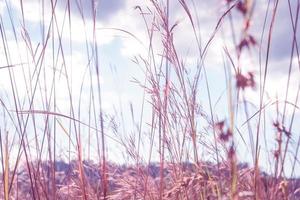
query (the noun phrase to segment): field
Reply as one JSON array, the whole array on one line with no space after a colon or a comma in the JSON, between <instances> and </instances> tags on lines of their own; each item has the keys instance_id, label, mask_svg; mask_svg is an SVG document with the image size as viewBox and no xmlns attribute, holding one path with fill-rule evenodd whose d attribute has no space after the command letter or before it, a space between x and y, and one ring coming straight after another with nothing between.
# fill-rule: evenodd
<instances>
[{"instance_id":1,"label":"field","mask_svg":"<svg viewBox=\"0 0 300 200\"><path fill-rule=\"evenodd\" d=\"M300 89L299 22L300 0L213 0L209 1L187 0L22 0L0 0L0 176L0 199L129 199L212 199L221 200L256 199L260 200L300 199L300 165L299 161L300 131L299 93Z\"/></svg>"}]
</instances>

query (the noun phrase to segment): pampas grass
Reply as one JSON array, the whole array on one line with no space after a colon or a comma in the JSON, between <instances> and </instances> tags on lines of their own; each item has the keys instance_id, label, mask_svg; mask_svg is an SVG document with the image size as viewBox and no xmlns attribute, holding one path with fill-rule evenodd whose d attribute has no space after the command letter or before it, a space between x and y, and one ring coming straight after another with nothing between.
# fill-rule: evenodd
<instances>
[{"instance_id":1,"label":"pampas grass","mask_svg":"<svg viewBox=\"0 0 300 200\"><path fill-rule=\"evenodd\" d=\"M100 27L97 16L101 10L101 1L48 1L40 0L37 4L40 19L33 19L40 31L32 31L35 27L27 21L26 7L34 5L25 1L3 3L6 15L1 17L1 53L4 60L0 67L0 78L7 78L7 88L0 93L1 120L0 125L1 170L0 199L16 199L150 199L233 199L300 199L300 181L293 175L299 168L298 150L300 141L293 126L298 110L298 91L291 90L291 83L293 60L299 61L295 65L300 66L298 48L298 31L299 1L295 12L288 1L290 20L293 32L292 39L290 63L288 67L287 82L282 88L285 92L283 103L278 100L268 103L266 86L270 80L271 50L278 11L281 5L278 0L269 1L264 11L263 25L260 38L251 30L255 25L254 16L259 2L254 0L227 0L216 3L221 11L211 30L202 31L201 8L196 1L149 0L131 9L144 24L144 40L126 28L114 27ZM105 108L105 90L102 79L106 66L102 62L100 31L107 30L130 38L145 48L145 52L132 58L131 64L142 70L143 76L134 78L130 84L138 87L142 94L136 102L131 102L129 112L123 110L121 105L112 115ZM211 78L210 57L213 51L221 52L222 65L224 81ZM74 52L78 42L74 41L76 28L83 30L80 51L84 63L83 70L76 69L76 57ZM184 43L191 44L192 59L180 49L178 33L188 33ZM259 65L254 71L244 67L244 60L259 56ZM110 156L117 147L125 151L117 157L126 162L122 165L116 160L110 160ZM248 94L255 91L258 104L254 113ZM260 167L268 164L266 160L270 160L272 171L264 172ZM177 20L174 11L174 4L181 12L183 20ZM217 99L214 88L223 86L225 90ZM288 163L293 163L291 176L284 173ZM275 132L274 137L263 140L267 131ZM222 104L225 113L217 113L217 104ZM268 148L261 143L270 141L276 147ZM248 147L246 158L242 158L240 151ZM223 41L222 48L216 49L215 41ZM288 98L291 92L297 97L291 103ZM275 107L275 112L268 113L268 107ZM78 73L80 78L74 80L73 73ZM244 159L252 160L250 164L243 164ZM132 120L132 129L124 129L131 126L127 117ZM296 147L295 151L290 150L292 144ZM263 157L262 151L266 151L267 158ZM185 24L185 30L180 29L181 24ZM268 114L273 122L266 120Z\"/></svg>"}]
</instances>

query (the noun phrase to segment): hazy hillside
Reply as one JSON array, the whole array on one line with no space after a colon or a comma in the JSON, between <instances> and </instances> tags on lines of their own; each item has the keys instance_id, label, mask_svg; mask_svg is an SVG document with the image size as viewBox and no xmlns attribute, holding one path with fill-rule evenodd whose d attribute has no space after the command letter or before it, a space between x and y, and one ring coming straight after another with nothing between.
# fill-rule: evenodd
<instances>
[{"instance_id":1,"label":"hazy hillside","mask_svg":"<svg viewBox=\"0 0 300 200\"><path fill-rule=\"evenodd\" d=\"M86 191L89 199L101 199L101 167L91 161L83 161L84 185L81 184L79 166L77 161L71 161L69 164L58 160L55 164L55 176L51 176L54 163L45 162L39 163L34 163L32 167L40 169L38 173L33 177L34 183L30 184L30 178L25 166L21 167L16 174L16 180L12 187L11 195L11 199L16 199L16 195L20 199L33 199L32 191L34 191L37 199L50 199L54 198L61 199L73 199L82 197L82 191ZM164 182L164 199L197 199L195 195L200 191L206 195L205 199L217 199L221 195L221 200L230 199L230 171L226 165L215 166L210 163L204 163L197 167L189 162L181 165L168 163L164 170L165 181ZM135 166L131 166L108 164L108 199L158 199L160 168L159 163L153 163L148 166L143 165ZM288 179L280 181L265 173L261 173L259 184L259 198L268 200L270 196L277 199L286 199L295 200L300 198L300 179ZM238 167L238 196L242 199L254 199L253 186L253 175L254 171L245 164L240 164ZM203 172L199 174L199 166ZM274 190L274 185L280 186ZM38 196L36 190L40 190ZM1 185L1 190L3 190L3 185ZM1 196L1 199L5 197Z\"/></svg>"}]
</instances>

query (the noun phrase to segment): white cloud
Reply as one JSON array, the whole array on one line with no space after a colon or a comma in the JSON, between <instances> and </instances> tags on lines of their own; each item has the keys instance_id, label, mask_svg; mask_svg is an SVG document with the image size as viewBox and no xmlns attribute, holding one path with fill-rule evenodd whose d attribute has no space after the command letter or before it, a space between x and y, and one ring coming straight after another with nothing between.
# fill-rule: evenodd
<instances>
[{"instance_id":1,"label":"white cloud","mask_svg":"<svg viewBox=\"0 0 300 200\"><path fill-rule=\"evenodd\" d=\"M3 11L5 8L5 2L4 1L0 1L0 15L2 15Z\"/></svg>"}]
</instances>

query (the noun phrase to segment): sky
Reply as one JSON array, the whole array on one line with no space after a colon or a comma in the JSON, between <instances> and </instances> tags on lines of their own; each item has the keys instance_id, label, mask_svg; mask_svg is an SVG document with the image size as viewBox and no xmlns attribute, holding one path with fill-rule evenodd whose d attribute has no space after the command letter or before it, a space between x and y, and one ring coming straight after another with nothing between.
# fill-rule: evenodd
<instances>
[{"instance_id":1,"label":"sky","mask_svg":"<svg viewBox=\"0 0 300 200\"><path fill-rule=\"evenodd\" d=\"M13 120L9 120L6 111L1 111L1 133L8 131L12 135L9 140L12 144L17 143L14 124L16 120L10 72L14 74L14 86L17 91L20 102L18 106L20 110L30 110L30 97L36 81L38 89L34 99L34 110L47 110L46 99L52 96L51 89L54 79L56 83L55 95L56 103L56 112L66 115L70 114L70 98L68 94L72 90L72 102L76 111L75 118L93 126L97 126L97 122L88 122L88 116L95 114L88 109L91 98L90 86L97 88L96 69L89 70L94 63L89 61L95 32L98 41L102 106L107 120L114 118L120 127L117 136L108 131L113 137L126 138L136 137L136 126L139 122L139 116L142 110L143 90L134 80L145 81L145 69L143 65L133 62L137 58L146 58L148 53L149 39L142 14L136 6L140 6L145 15L145 20L151 21L153 7L150 1L140 0L106 0L96 1L94 6L97 11L95 31L93 29L92 1L70 1L71 13L71 22L68 21L67 0L58 0L55 9L55 28L62 34L58 35L56 30L49 32L49 43L45 49L42 47L45 40L52 16L50 1L34 0L23 1L23 9L18 0L0 0L1 27L5 32L6 37L5 44L9 52L8 62L3 42L0 46L0 97L5 106L12 114ZM284 102L292 49L293 33L289 11L288 1L279 1L278 10L274 23L271 42L267 78L264 102L271 104L275 101ZM228 48L233 53L232 37L229 20L225 18L209 47L204 62L207 73L213 108L216 119L222 120L228 118L226 90L224 71L224 47ZM195 71L195 67L199 61L199 56L193 31L187 15L178 1L170 1L170 24L177 24L173 32L174 41L178 54L192 75ZM225 2L218 0L209 1L187 1L189 6L194 9L193 14L197 15L197 32L201 37L201 43L206 44L213 33L218 21L227 8ZM265 66L268 31L274 1L270 1L270 10L267 16L266 31L263 35L264 19L268 5L268 0L257 0L249 32L261 43L261 66ZM258 45L242 54L240 64L244 72L252 71L256 76L257 83L259 83L260 49ZM292 56L292 63L290 84L288 90L287 101L294 103L299 85L299 61L296 55L296 49ZM269 162L272 153L269 149L275 149L275 129L269 124L266 128L266 144L261 144L263 161ZM128 160L122 146L107 137L108 143L107 148L108 156L112 161ZM259 108L259 84L255 90L247 89L245 94L249 107L250 116L256 113ZM59 139L57 143L61 157L66 156L68 147L67 139L71 133L64 133L63 128L57 128ZM207 93L205 89L205 80L203 76L200 78L199 101L205 113L209 113L209 103ZM295 151L299 135L299 112L297 108L295 121L293 125L290 149L291 153L290 160ZM243 16L234 10L232 17L237 40L242 37ZM241 147L238 153L241 160L251 162L249 154L249 143L245 146L239 136L236 143ZM151 121L151 105L146 101L143 119L146 122L142 129L146 134L149 130L147 123ZM159 58L163 50L160 36L157 32L153 37L155 57ZM266 107L267 115L267 125L276 120L276 104ZM242 125L246 118L242 110L237 117L237 125L240 130L246 132L247 127ZM95 133L84 126L80 128L83 141L88 142L89 138L87 132ZM37 129L44 130L45 115L40 115L36 118L40 125ZM293 107L288 104L286 118L287 125L291 119ZM298 2L293 0L291 4L292 14L295 19ZM31 118L26 132L34 132L33 122ZM36 135L28 134L29 146L34 146L33 140ZM68 119L59 118L60 122L68 129ZM258 117L254 117L250 122L254 128ZM63 58L59 48L59 39L63 47ZM97 152L96 145L91 145L91 152ZM206 131L208 125L204 123L200 131ZM45 56L41 64L38 59L44 52ZM42 66L41 76L38 76L38 70L37 66ZM83 147L84 155L88 155L88 147ZM278 109L282 112L284 103L280 103ZM10 69L4 67L9 65L16 65ZM131 114L131 104L133 109L134 119ZM50 105L50 110L54 112L54 107ZM16 149L12 148L12 152L17 153ZM145 147L144 154L149 154ZM99 109L99 105L95 105L95 109ZM42 134L37 136L42 140ZM145 142L144 147L150 145ZM94 136L91 143L95 142ZM49 126L49 132L53 131ZM268 166L262 166L267 170ZM22 19L22 8L24 14ZM296 38L298 44L300 39Z\"/></svg>"}]
</instances>

